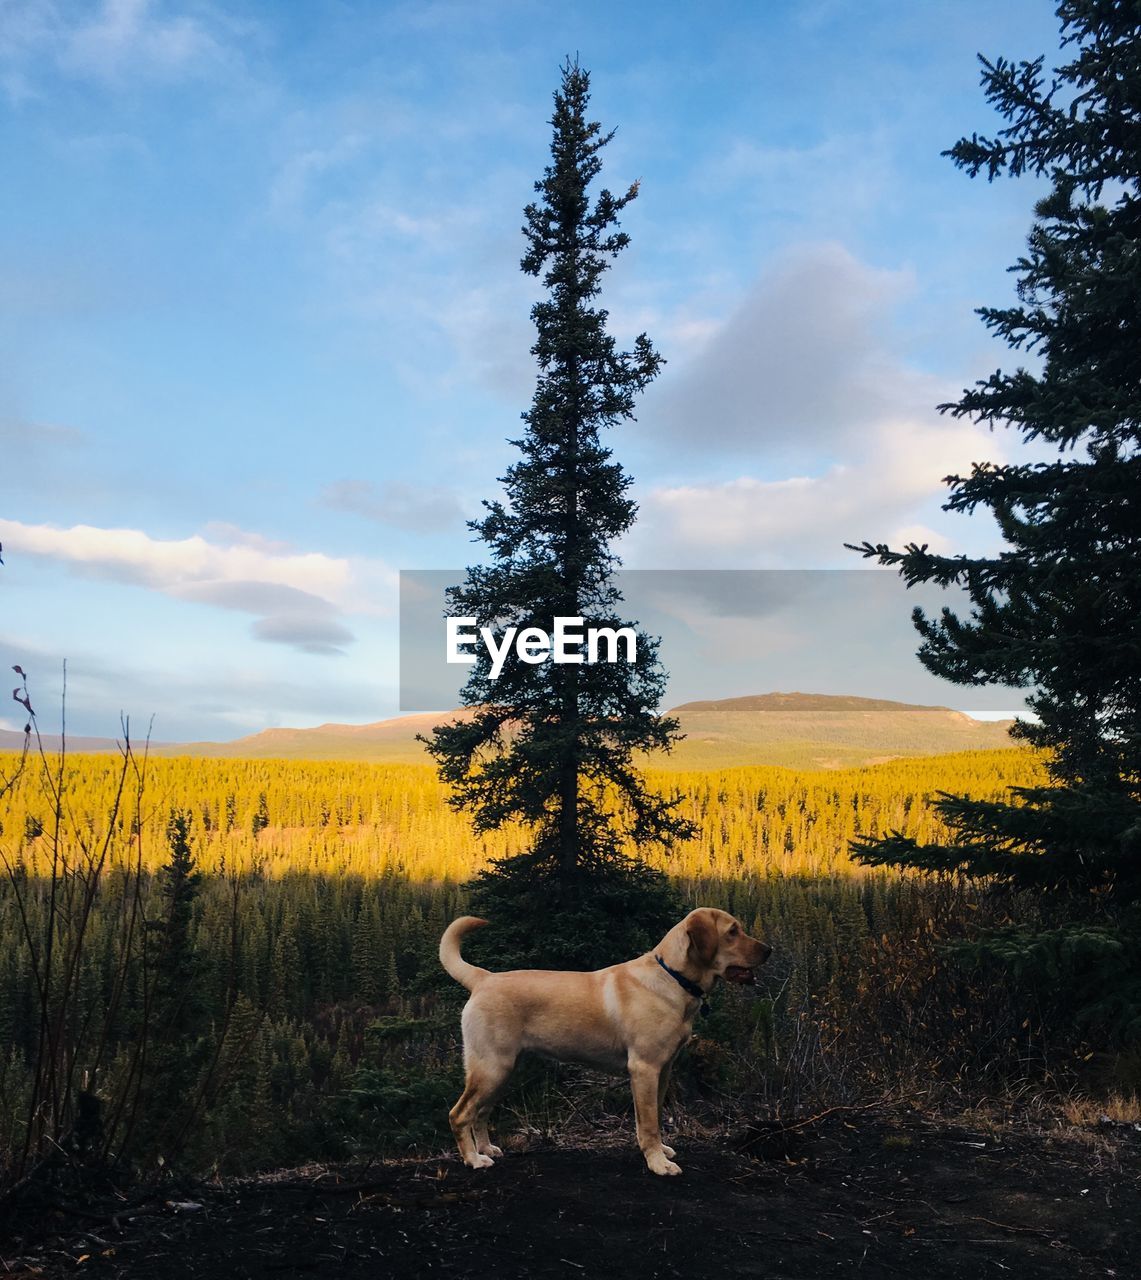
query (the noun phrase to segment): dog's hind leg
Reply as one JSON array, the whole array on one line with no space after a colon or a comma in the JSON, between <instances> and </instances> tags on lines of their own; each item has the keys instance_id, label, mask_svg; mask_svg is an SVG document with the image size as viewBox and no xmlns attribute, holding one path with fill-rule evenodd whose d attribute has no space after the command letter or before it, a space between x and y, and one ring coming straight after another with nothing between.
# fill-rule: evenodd
<instances>
[{"instance_id":1,"label":"dog's hind leg","mask_svg":"<svg viewBox=\"0 0 1141 1280\"><path fill-rule=\"evenodd\" d=\"M464 1163L474 1168L486 1167L494 1163L490 1157L478 1153L473 1131L473 1119L480 1097L480 1079L475 1073L469 1073L465 1089L449 1113L449 1120L459 1153Z\"/></svg>"},{"instance_id":2,"label":"dog's hind leg","mask_svg":"<svg viewBox=\"0 0 1141 1280\"><path fill-rule=\"evenodd\" d=\"M477 1153L489 1157L498 1157L503 1155L501 1148L491 1142L488 1131L488 1117L495 1098L480 1105L473 1126L473 1135Z\"/></svg>"},{"instance_id":3,"label":"dog's hind leg","mask_svg":"<svg viewBox=\"0 0 1141 1280\"><path fill-rule=\"evenodd\" d=\"M498 1157L503 1155L502 1150L491 1142L488 1133L488 1120L491 1111L501 1095L514 1068L514 1061L502 1073L498 1083L487 1093L481 1095L476 1108L472 1126L473 1136L477 1153L489 1157Z\"/></svg>"},{"instance_id":4,"label":"dog's hind leg","mask_svg":"<svg viewBox=\"0 0 1141 1280\"><path fill-rule=\"evenodd\" d=\"M485 1059L468 1069L466 1089L448 1115L461 1158L472 1168L485 1168L493 1163L492 1156L502 1153L490 1143L487 1131L487 1116L498 1094L507 1080L514 1066L513 1060L503 1059L489 1061Z\"/></svg>"}]
</instances>

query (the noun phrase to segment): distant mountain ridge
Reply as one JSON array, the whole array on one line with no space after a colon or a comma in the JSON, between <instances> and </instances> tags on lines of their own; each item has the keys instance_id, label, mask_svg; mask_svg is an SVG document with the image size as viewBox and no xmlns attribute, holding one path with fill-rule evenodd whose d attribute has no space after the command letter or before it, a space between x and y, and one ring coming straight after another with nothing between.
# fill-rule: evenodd
<instances>
[{"instance_id":1,"label":"distant mountain ridge","mask_svg":"<svg viewBox=\"0 0 1141 1280\"><path fill-rule=\"evenodd\" d=\"M1011 747L1010 721L979 721L949 708L849 696L777 692L727 699L690 702L671 709L686 737L669 756L656 755L643 761L654 768L705 769L760 764L819 769L849 767L903 757ZM328 723L309 729L273 728L229 742L151 745L155 755L366 761L396 763L429 763L427 755L415 735L429 732L435 724L473 715L467 709L444 713L421 713L365 724ZM73 750L107 750L116 747L111 739L72 739ZM18 749L23 739L19 733L0 734L0 745Z\"/></svg>"},{"instance_id":2,"label":"distant mountain ridge","mask_svg":"<svg viewBox=\"0 0 1141 1280\"><path fill-rule=\"evenodd\" d=\"M793 692L767 694L685 703L671 710L686 737L668 757L659 754L642 761L653 768L708 769L760 764L819 769L851 767L903 757L1013 747L1009 732L1012 721L980 721L947 707L916 705L881 699ZM445 713L421 713L365 724L328 723L309 729L273 728L229 742L151 745L154 755L365 761L383 763L430 763L415 735L428 733L434 725L474 714L464 709ZM68 745L75 751L114 750L114 739L72 738ZM24 735L0 730L0 749L20 749ZM45 748L58 750L58 740L45 735Z\"/></svg>"},{"instance_id":3,"label":"distant mountain ridge","mask_svg":"<svg viewBox=\"0 0 1141 1280\"><path fill-rule=\"evenodd\" d=\"M679 720L687 738L676 747L666 768L710 768L752 764L777 764L805 768L841 768L881 762L898 757L945 754L958 751L1003 749L1015 746L1008 733L1014 721L981 721L945 706L916 705L881 699L793 692L767 694L682 704L669 712Z\"/></svg>"}]
</instances>

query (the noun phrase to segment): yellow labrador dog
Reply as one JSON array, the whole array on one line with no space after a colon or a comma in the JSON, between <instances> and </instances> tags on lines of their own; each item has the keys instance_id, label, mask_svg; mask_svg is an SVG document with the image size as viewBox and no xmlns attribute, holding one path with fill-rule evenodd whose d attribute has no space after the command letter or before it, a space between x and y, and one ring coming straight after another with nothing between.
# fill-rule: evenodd
<instances>
[{"instance_id":1,"label":"yellow labrador dog","mask_svg":"<svg viewBox=\"0 0 1141 1280\"><path fill-rule=\"evenodd\" d=\"M747 935L738 921L725 911L702 906L672 928L657 947L636 959L593 972L522 970L494 973L463 960L460 939L488 921L467 915L454 921L442 936L438 956L447 973L472 993L461 1015L467 1085L449 1116L462 1160L473 1168L489 1167L501 1151L489 1141L487 1123L490 1110L507 1081L522 1049L630 1074L634 1101L638 1144L651 1171L660 1175L680 1174L672 1149L661 1142L660 1110L672 1063L690 1034L695 1014L718 978L744 983L753 981L753 970L769 958L771 947Z\"/></svg>"}]
</instances>

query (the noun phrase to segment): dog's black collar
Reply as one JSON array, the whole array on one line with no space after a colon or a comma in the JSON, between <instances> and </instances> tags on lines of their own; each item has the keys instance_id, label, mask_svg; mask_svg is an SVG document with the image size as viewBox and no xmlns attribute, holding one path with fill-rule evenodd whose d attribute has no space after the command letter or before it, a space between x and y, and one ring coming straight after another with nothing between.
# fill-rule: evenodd
<instances>
[{"instance_id":1,"label":"dog's black collar","mask_svg":"<svg viewBox=\"0 0 1141 1280\"><path fill-rule=\"evenodd\" d=\"M700 1011L703 1016L708 1015L710 1010L706 994L699 985L671 967L659 956L655 956L657 963L690 995L701 1001Z\"/></svg>"}]
</instances>

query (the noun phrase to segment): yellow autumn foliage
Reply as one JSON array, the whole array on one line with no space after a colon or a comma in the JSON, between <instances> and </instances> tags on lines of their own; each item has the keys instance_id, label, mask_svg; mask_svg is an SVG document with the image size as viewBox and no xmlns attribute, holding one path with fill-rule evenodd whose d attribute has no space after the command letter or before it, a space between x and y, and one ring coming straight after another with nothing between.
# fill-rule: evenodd
<instances>
[{"instance_id":1,"label":"yellow autumn foliage","mask_svg":"<svg viewBox=\"0 0 1141 1280\"><path fill-rule=\"evenodd\" d=\"M525 851L527 833L516 826L476 838L465 816L448 807L445 789L430 766L361 763L179 757L146 761L141 779L129 778L115 831L106 830L121 767L115 755L73 755L67 760L64 778L66 827L94 850L108 837L108 866L138 857L151 869L166 858L165 825L172 809L189 812L198 865L205 871L258 869L265 875L305 874L378 876L392 872L423 881L463 881L493 858ZM850 839L897 830L926 842L947 834L930 801L938 791L995 799L1012 786L1039 784L1044 778L1040 759L1027 750L1002 750L905 759L848 770L814 771L755 766L704 772L648 772L652 787L682 795L682 812L697 825L697 837L671 850L644 850L649 860L679 878L862 874L847 854ZM0 804L0 851L11 865L20 860L32 875L46 870L54 805L41 768L33 763ZM8 773L15 757L5 757L0 773Z\"/></svg>"}]
</instances>

